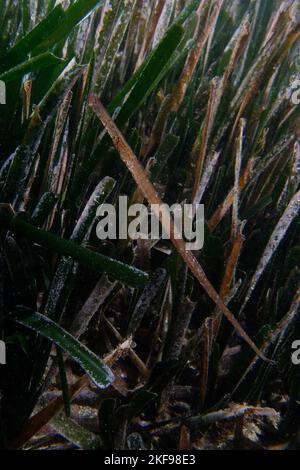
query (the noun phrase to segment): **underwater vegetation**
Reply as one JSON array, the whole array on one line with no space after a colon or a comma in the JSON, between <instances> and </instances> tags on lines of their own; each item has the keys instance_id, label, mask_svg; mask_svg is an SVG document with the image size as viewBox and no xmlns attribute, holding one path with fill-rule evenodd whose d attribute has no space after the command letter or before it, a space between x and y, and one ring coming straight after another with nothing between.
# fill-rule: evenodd
<instances>
[{"instance_id":1,"label":"underwater vegetation","mask_svg":"<svg viewBox=\"0 0 300 470\"><path fill-rule=\"evenodd\" d=\"M0 0L0 353L0 445L6 449L181 449L300 449L300 443L300 345L300 222L300 5L293 0ZM96 232L99 206L107 203L118 207L119 196L127 196L130 203L205 204L205 238L202 250L190 251L172 235L169 240L98 239ZM160 224L167 224L163 213Z\"/></svg>"}]
</instances>

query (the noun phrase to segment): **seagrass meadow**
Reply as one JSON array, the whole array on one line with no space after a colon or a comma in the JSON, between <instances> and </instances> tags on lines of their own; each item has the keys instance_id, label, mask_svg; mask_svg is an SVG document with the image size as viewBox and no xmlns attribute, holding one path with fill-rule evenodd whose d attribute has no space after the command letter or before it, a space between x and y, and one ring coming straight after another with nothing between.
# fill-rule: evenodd
<instances>
[{"instance_id":1,"label":"seagrass meadow","mask_svg":"<svg viewBox=\"0 0 300 470\"><path fill-rule=\"evenodd\" d=\"M47 450L93 449L120 450L300 449L300 223L300 3L291 0L0 0L0 336L2 357L0 368L0 443L2 449ZM130 203L205 204L205 238L202 250L187 251L184 241L171 240L101 240L96 236L97 210L105 203L118 207L119 196L127 196Z\"/></svg>"}]
</instances>

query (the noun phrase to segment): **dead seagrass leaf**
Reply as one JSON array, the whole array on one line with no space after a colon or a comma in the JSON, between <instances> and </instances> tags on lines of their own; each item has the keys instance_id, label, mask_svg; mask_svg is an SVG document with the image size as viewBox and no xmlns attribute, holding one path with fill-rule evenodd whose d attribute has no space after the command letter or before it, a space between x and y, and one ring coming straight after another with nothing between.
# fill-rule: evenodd
<instances>
[{"instance_id":1,"label":"dead seagrass leaf","mask_svg":"<svg viewBox=\"0 0 300 470\"><path fill-rule=\"evenodd\" d=\"M128 168L140 189L149 203L153 205L154 211L162 224L163 228L167 229L169 225L169 215L163 205L163 201L159 197L146 172L112 119L103 106L98 98L94 95L90 95L89 100L89 104L106 129L110 136L122 160ZM233 315L226 306L223 301L210 282L207 277L195 256L189 251L187 251L183 240L176 236L176 228L171 221L170 226L171 240L177 251L208 295L211 298L247 344L251 347L254 352L264 360L268 360L261 352L247 334ZM161 212L156 208L162 207Z\"/></svg>"}]
</instances>

